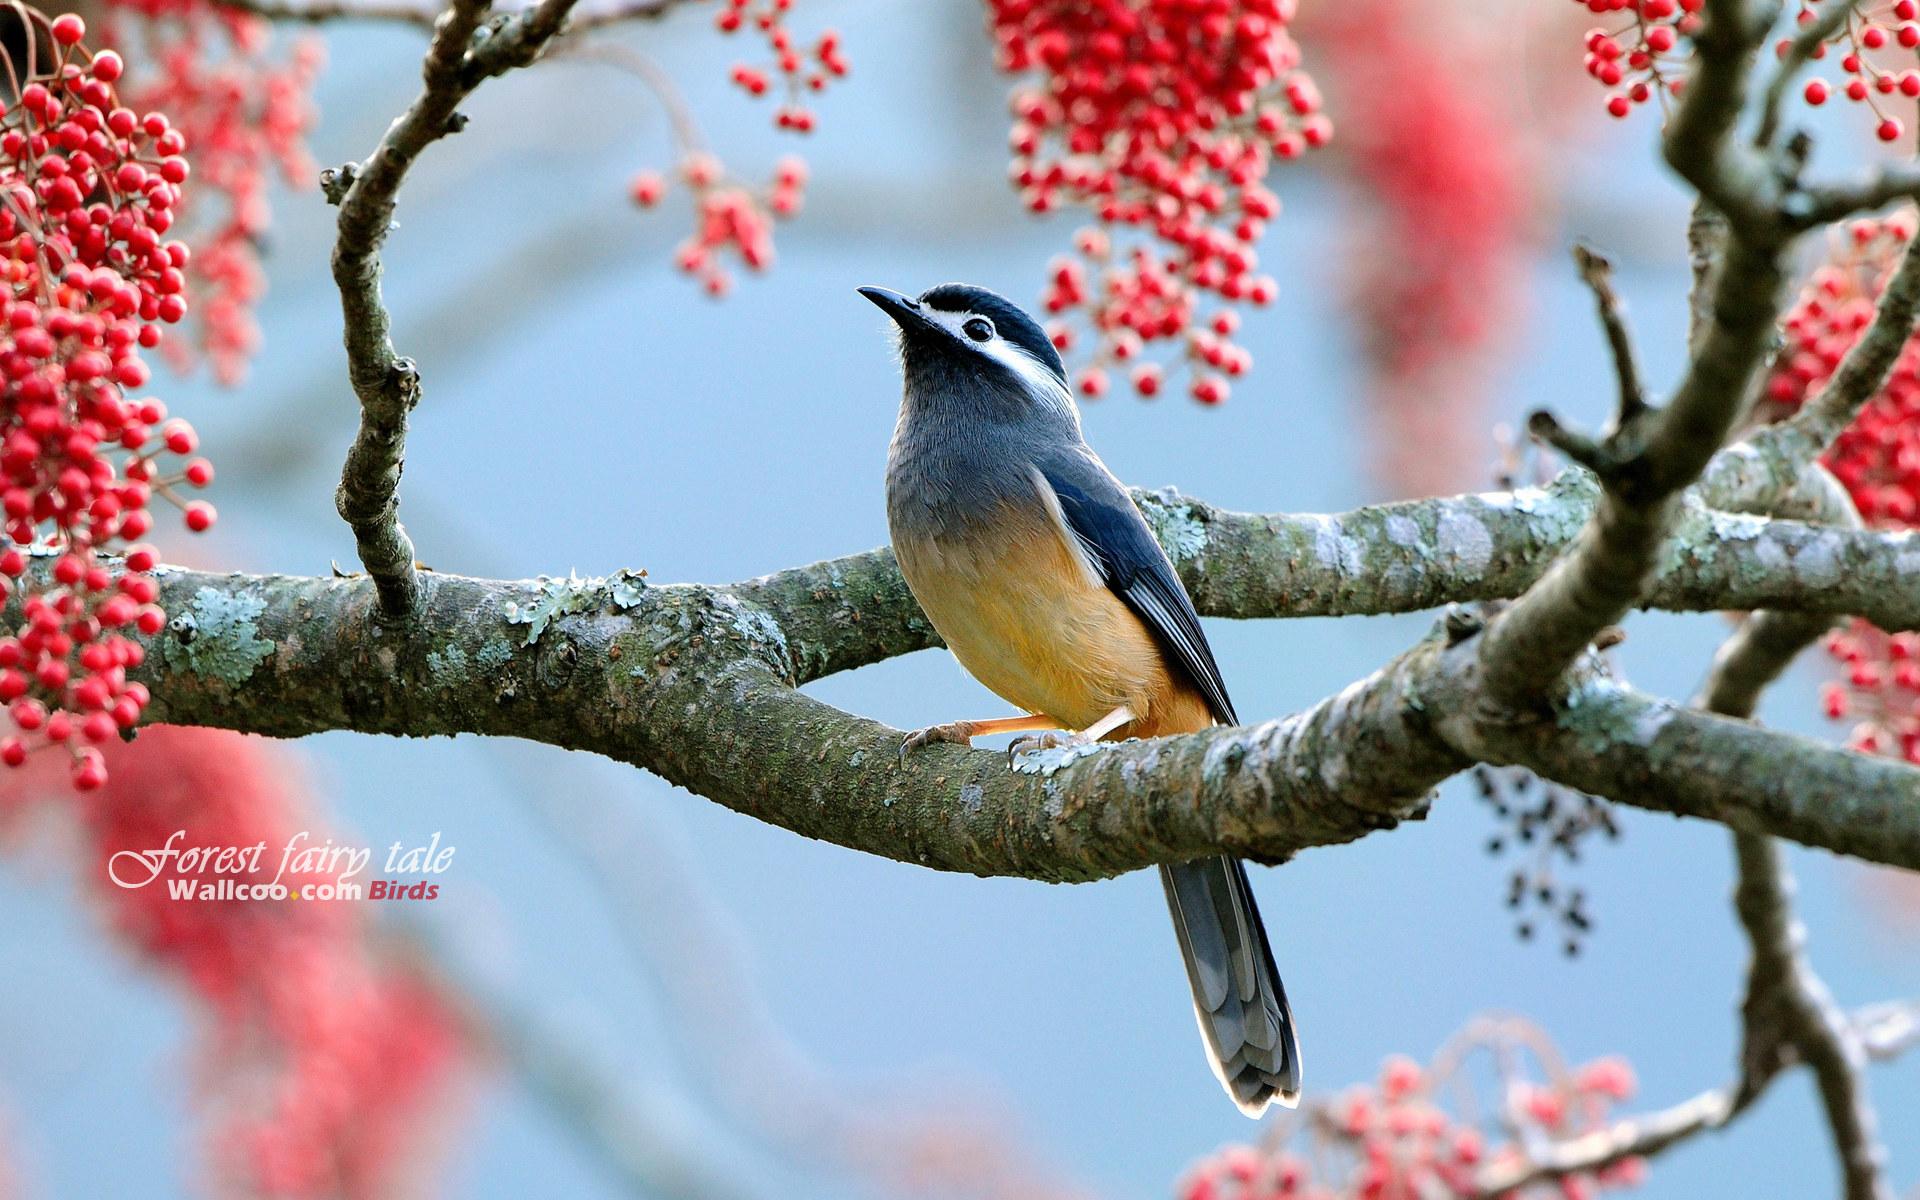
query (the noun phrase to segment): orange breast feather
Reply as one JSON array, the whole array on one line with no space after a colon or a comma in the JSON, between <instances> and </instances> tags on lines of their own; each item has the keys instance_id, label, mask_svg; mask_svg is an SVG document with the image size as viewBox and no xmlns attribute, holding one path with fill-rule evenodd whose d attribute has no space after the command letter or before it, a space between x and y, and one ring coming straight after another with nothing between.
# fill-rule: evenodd
<instances>
[{"instance_id":1,"label":"orange breast feather","mask_svg":"<svg viewBox=\"0 0 1920 1200\"><path fill-rule=\"evenodd\" d=\"M1002 510L1000 519L975 527L991 534L961 538L897 538L895 548L908 583L931 621L963 666L984 685L1023 711L1047 714L1071 730L1087 727L1124 703L1140 717L1113 737L1150 736L1201 729L1213 724L1204 701L1194 689L1173 676L1150 630L1100 578L1055 513L1038 502Z\"/></svg>"}]
</instances>

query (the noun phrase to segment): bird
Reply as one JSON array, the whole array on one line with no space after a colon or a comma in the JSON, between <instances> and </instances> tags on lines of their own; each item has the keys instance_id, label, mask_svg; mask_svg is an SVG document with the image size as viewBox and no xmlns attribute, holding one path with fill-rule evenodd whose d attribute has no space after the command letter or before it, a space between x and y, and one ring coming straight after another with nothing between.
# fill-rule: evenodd
<instances>
[{"instance_id":1,"label":"bird","mask_svg":"<svg viewBox=\"0 0 1920 1200\"><path fill-rule=\"evenodd\" d=\"M1192 601L1128 491L1087 444L1062 358L1046 333L1020 306L983 287L948 282L913 297L878 286L857 289L893 321L905 386L885 474L891 548L913 595L953 655L978 681L1019 710L1019 715L942 723L910 734L900 746L901 758L932 743L970 744L974 736L1017 733L1008 760L1054 747L1191 732L1239 722ZM1227 855L1159 867L1198 1021L1213 1071L1242 1113L1258 1118L1273 1101L1292 1108L1301 1094L1300 1053L1295 1025L1243 863Z\"/></svg>"}]
</instances>

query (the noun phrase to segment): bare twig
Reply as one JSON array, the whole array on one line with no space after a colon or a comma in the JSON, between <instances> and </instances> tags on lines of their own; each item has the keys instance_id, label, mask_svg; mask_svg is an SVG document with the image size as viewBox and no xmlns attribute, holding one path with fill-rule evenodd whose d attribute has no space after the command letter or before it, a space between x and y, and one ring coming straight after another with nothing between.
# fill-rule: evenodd
<instances>
[{"instance_id":1,"label":"bare twig","mask_svg":"<svg viewBox=\"0 0 1920 1200\"><path fill-rule=\"evenodd\" d=\"M488 0L456 0L436 21L435 32L423 63L423 89L363 164L349 164L323 177L323 185L340 208L332 271L341 294L350 379L361 406L359 430L347 456L336 496L337 507L354 532L360 558L377 587L381 613L389 618L411 615L420 600L413 547L398 519L398 486L403 468L408 415L421 396L420 376L413 361L396 354L380 286L382 249L391 227L397 195L411 165L428 145L464 125L456 107L486 78L533 61L562 26L575 0L545 0L511 18L499 18L482 30Z\"/></svg>"},{"instance_id":2,"label":"bare twig","mask_svg":"<svg viewBox=\"0 0 1920 1200\"><path fill-rule=\"evenodd\" d=\"M1754 144L1763 147L1773 145L1779 129L1781 109L1788 91L1799 74L1817 50L1843 26L1857 6L1857 0L1827 0L1827 7L1815 11L1813 17L1800 26L1770 78L1766 87Z\"/></svg>"},{"instance_id":3,"label":"bare twig","mask_svg":"<svg viewBox=\"0 0 1920 1200\"><path fill-rule=\"evenodd\" d=\"M442 10L435 5L407 3L402 0L221 0L219 6L281 22L315 24L350 22L405 24L431 31ZM659 20L694 0L620 0L574 16L568 23L566 34L581 34L621 24Z\"/></svg>"},{"instance_id":4,"label":"bare twig","mask_svg":"<svg viewBox=\"0 0 1920 1200\"><path fill-rule=\"evenodd\" d=\"M1619 387L1616 422L1623 427L1638 417L1647 407L1646 396L1630 331L1626 322L1624 307L1612 285L1612 262L1589 246L1576 244L1572 253L1582 280L1593 294L1597 312L1607 339Z\"/></svg>"},{"instance_id":5,"label":"bare twig","mask_svg":"<svg viewBox=\"0 0 1920 1200\"><path fill-rule=\"evenodd\" d=\"M1867 175L1847 183L1808 184L1798 187L1783 199L1783 212L1794 231L1804 231L1839 221L1860 213L1876 210L1896 201L1920 198L1920 163L1910 162L1881 164Z\"/></svg>"},{"instance_id":6,"label":"bare twig","mask_svg":"<svg viewBox=\"0 0 1920 1200\"><path fill-rule=\"evenodd\" d=\"M292 23L319 24L340 21L357 21L405 24L431 30L441 10L438 6L379 0L220 0L219 7L255 15L269 20Z\"/></svg>"},{"instance_id":7,"label":"bare twig","mask_svg":"<svg viewBox=\"0 0 1920 1200\"><path fill-rule=\"evenodd\" d=\"M1487 1200L1519 1194L1530 1186L1567 1176L1593 1172L1630 1158L1649 1158L1698 1134L1724 1125L1733 1112L1729 1088L1704 1092L1673 1107L1619 1119L1598 1130L1551 1144L1517 1160L1499 1162L1485 1169L1476 1181L1473 1200Z\"/></svg>"},{"instance_id":8,"label":"bare twig","mask_svg":"<svg viewBox=\"0 0 1920 1200\"><path fill-rule=\"evenodd\" d=\"M1803 1061L1813 1072L1841 1166L1847 1200L1890 1200L1893 1193L1884 1175L1885 1153L1878 1140L1875 1115L1865 1077L1867 1055L1862 1039L1805 957L1805 931L1792 909L1793 884L1779 847L1768 837L1736 832L1735 840L1739 877L1735 903L1753 950L1743 1011L1745 1039L1735 1106L1749 1104L1784 1066Z\"/></svg>"},{"instance_id":9,"label":"bare twig","mask_svg":"<svg viewBox=\"0 0 1920 1200\"><path fill-rule=\"evenodd\" d=\"M1623 1118L1602 1128L1534 1150L1518 1160L1495 1162L1481 1172L1470 1200L1488 1200L1523 1193L1528 1187L1563 1177L1594 1172L1627 1159L1652 1157L1702 1134L1726 1127L1746 1109L1738 1100L1739 1084L1703 1092L1671 1107ZM1888 1053L1873 1055L1878 1060L1888 1060L1920 1043L1913 1026L1920 1004L1910 1002L1873 1005L1856 1011L1849 1022L1859 1030L1887 1029L1901 1031L1882 1042Z\"/></svg>"},{"instance_id":10,"label":"bare twig","mask_svg":"<svg viewBox=\"0 0 1920 1200\"><path fill-rule=\"evenodd\" d=\"M1857 416L1862 408L1883 387L1895 363L1915 333L1920 316L1920 255L1910 241L1879 299L1873 321L1849 351L1823 389L1789 419L1755 435L1756 439L1769 441L1797 459L1808 462L1819 456Z\"/></svg>"}]
</instances>

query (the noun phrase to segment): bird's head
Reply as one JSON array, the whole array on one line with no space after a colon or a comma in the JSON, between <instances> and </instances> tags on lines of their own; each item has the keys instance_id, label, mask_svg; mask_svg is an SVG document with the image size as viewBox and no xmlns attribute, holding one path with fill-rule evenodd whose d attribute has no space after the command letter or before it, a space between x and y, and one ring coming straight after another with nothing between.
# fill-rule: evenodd
<instances>
[{"instance_id":1,"label":"bird's head","mask_svg":"<svg viewBox=\"0 0 1920 1200\"><path fill-rule=\"evenodd\" d=\"M863 287L858 291L888 315L897 327L909 406L947 413L977 411L980 415L1005 420L1040 414L1073 417L1074 407L1062 359L1043 328L1018 306L987 288L951 282L929 289L916 299L885 288Z\"/></svg>"}]
</instances>

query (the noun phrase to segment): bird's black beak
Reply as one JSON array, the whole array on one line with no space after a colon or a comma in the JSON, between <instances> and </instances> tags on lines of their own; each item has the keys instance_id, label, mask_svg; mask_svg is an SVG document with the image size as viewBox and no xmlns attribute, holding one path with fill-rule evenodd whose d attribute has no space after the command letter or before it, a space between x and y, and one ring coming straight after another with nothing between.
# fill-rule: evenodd
<instances>
[{"instance_id":1,"label":"bird's black beak","mask_svg":"<svg viewBox=\"0 0 1920 1200\"><path fill-rule=\"evenodd\" d=\"M862 287L856 290L889 316L903 331L910 334L930 331L936 328L935 324L927 317L919 301L889 289L877 287Z\"/></svg>"}]
</instances>

